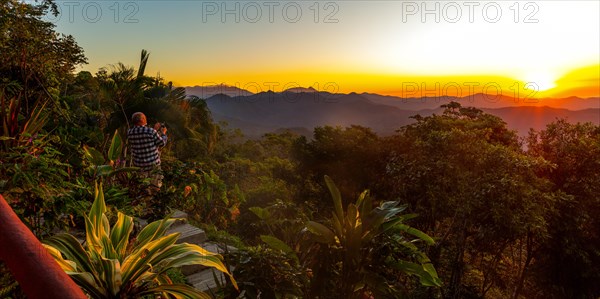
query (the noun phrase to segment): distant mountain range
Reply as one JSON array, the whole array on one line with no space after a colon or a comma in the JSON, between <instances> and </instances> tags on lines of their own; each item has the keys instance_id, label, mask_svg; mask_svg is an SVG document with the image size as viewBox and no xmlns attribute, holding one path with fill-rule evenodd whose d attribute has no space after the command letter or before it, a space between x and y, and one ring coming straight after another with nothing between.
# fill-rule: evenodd
<instances>
[{"instance_id":1,"label":"distant mountain range","mask_svg":"<svg viewBox=\"0 0 600 299\"><path fill-rule=\"evenodd\" d=\"M252 92L233 86L221 84L217 85L201 86L185 87L187 95L193 95L203 99L206 99L218 94L223 94L227 95L231 97L240 96L248 96L253 94Z\"/></svg>"},{"instance_id":2,"label":"distant mountain range","mask_svg":"<svg viewBox=\"0 0 600 299\"><path fill-rule=\"evenodd\" d=\"M585 99L576 97L562 98L529 99L525 98L514 98L509 96L481 94L482 93L461 97L434 97L412 98L402 98L391 96L383 96L376 94L362 93L363 96L375 103L393 106L402 109L407 110L418 111L424 109L434 109L443 104L453 101L459 102L464 106L470 106L482 109L531 106L536 107L547 107L572 110L595 109L600 109L600 98L598 97Z\"/></svg>"},{"instance_id":3,"label":"distant mountain range","mask_svg":"<svg viewBox=\"0 0 600 299\"><path fill-rule=\"evenodd\" d=\"M509 127L518 131L520 135L525 136L530 128L541 130L549 123L559 118L564 118L571 122L590 122L600 125L600 98L581 99L576 97L560 99L543 99L535 102L504 96L496 96L481 94L463 97L415 98L403 98L366 93L335 94L320 92L310 88L296 88L277 93L272 91L255 94L239 88L222 85L209 87L186 87L187 93L206 99L207 104L215 120L228 123L229 127L241 129L248 137L258 137L266 133L288 128L309 137L315 127L327 125L340 126L360 125L372 128L376 132L382 135L392 134L401 127L415 121L409 117L418 114L425 116L443 112L440 106L451 101L459 102L464 106L478 107L488 113L499 116L506 121Z\"/></svg>"}]
</instances>

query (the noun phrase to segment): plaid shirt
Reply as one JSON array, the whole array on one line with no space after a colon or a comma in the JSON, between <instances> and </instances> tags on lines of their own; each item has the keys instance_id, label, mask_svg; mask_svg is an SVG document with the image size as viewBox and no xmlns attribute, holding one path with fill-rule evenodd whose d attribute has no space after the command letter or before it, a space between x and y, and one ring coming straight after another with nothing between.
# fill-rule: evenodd
<instances>
[{"instance_id":1,"label":"plaid shirt","mask_svg":"<svg viewBox=\"0 0 600 299\"><path fill-rule=\"evenodd\" d=\"M134 166L142 168L142 170L151 170L156 165L160 165L161 161L160 160L159 148L165 146L167 141L167 137L166 135L161 138L155 129L144 126L134 126L128 130L127 135L131 150Z\"/></svg>"}]
</instances>

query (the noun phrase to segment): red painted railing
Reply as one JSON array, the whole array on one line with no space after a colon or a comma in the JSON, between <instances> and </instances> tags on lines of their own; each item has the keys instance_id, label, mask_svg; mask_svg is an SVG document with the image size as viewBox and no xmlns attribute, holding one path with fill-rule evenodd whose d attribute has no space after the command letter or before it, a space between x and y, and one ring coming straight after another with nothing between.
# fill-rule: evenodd
<instances>
[{"instance_id":1,"label":"red painted railing","mask_svg":"<svg viewBox=\"0 0 600 299\"><path fill-rule=\"evenodd\" d=\"M29 229L24 225L1 195L0 196L0 258L9 268L11 272L18 282L28 298L33 299L41 298L48 299L58 298L63 299L85 299L87 298L82 291L64 271L59 266Z\"/></svg>"}]
</instances>

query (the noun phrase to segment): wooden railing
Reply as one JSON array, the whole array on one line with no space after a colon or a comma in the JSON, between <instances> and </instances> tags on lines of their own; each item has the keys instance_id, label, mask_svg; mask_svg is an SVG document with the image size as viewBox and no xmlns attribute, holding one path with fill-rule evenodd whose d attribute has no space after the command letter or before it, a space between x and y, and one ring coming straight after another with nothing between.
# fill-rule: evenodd
<instances>
[{"instance_id":1,"label":"wooden railing","mask_svg":"<svg viewBox=\"0 0 600 299\"><path fill-rule=\"evenodd\" d=\"M87 298L83 292L63 270L59 266L49 254L39 241L33 234L21 221L1 195L0 196L0 258L8 267L29 299L46 298L50 299L54 298L67 299L85 299Z\"/></svg>"}]
</instances>

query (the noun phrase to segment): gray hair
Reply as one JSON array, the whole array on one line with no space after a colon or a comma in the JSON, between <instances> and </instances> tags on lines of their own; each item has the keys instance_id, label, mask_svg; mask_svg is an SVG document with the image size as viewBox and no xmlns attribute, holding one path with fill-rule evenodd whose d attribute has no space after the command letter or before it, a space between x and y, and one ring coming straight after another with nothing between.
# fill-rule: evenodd
<instances>
[{"instance_id":1,"label":"gray hair","mask_svg":"<svg viewBox=\"0 0 600 299\"><path fill-rule=\"evenodd\" d=\"M137 125L141 124L146 117L143 112L137 112L132 115L132 122L136 125Z\"/></svg>"}]
</instances>

